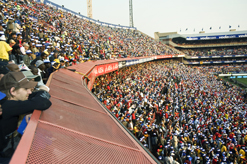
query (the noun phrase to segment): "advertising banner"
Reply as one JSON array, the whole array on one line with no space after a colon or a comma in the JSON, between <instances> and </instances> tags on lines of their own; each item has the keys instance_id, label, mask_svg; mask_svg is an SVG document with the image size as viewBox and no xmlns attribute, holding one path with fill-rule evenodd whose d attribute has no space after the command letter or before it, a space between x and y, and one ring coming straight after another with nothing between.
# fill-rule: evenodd
<instances>
[{"instance_id":1,"label":"advertising banner","mask_svg":"<svg viewBox=\"0 0 247 164\"><path fill-rule=\"evenodd\" d=\"M205 61L201 62L203 61L197 62L187 62L190 64L212 64L227 63L236 63L247 62L247 60L237 60L235 61L209 61L211 62L207 61Z\"/></svg>"},{"instance_id":2,"label":"advertising banner","mask_svg":"<svg viewBox=\"0 0 247 164\"><path fill-rule=\"evenodd\" d=\"M102 65L99 65L95 67L92 73L93 74L96 76L97 76L101 75L106 74L113 71L118 70L118 62L114 63Z\"/></svg>"},{"instance_id":3,"label":"advertising banner","mask_svg":"<svg viewBox=\"0 0 247 164\"><path fill-rule=\"evenodd\" d=\"M222 58L235 57L247 57L247 54L243 54L241 55L222 55L218 56L220 55L216 56L191 56L190 58L196 59L201 58Z\"/></svg>"},{"instance_id":4,"label":"advertising banner","mask_svg":"<svg viewBox=\"0 0 247 164\"><path fill-rule=\"evenodd\" d=\"M221 39L236 38L240 38L247 37L247 34L245 33L241 34L231 35L222 35L208 36L193 37L186 37L186 40L202 40L217 39Z\"/></svg>"},{"instance_id":5,"label":"advertising banner","mask_svg":"<svg viewBox=\"0 0 247 164\"><path fill-rule=\"evenodd\" d=\"M118 65L119 69L125 67L126 65L126 61L121 61L117 63L119 64Z\"/></svg>"},{"instance_id":6,"label":"advertising banner","mask_svg":"<svg viewBox=\"0 0 247 164\"><path fill-rule=\"evenodd\" d=\"M172 55L160 55L156 56L156 59L171 58L172 58Z\"/></svg>"}]
</instances>

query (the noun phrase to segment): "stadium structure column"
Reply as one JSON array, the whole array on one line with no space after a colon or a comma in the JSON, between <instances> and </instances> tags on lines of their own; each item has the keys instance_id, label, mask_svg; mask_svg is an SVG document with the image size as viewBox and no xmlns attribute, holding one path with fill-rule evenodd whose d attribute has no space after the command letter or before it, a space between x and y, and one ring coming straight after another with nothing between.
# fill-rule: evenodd
<instances>
[{"instance_id":1,"label":"stadium structure column","mask_svg":"<svg viewBox=\"0 0 247 164\"><path fill-rule=\"evenodd\" d=\"M129 21L130 19L129 25L130 27L134 27L133 18L133 9L132 0L129 0Z\"/></svg>"},{"instance_id":2,"label":"stadium structure column","mask_svg":"<svg viewBox=\"0 0 247 164\"><path fill-rule=\"evenodd\" d=\"M87 16L90 18L92 18L92 0L87 0Z\"/></svg>"}]
</instances>

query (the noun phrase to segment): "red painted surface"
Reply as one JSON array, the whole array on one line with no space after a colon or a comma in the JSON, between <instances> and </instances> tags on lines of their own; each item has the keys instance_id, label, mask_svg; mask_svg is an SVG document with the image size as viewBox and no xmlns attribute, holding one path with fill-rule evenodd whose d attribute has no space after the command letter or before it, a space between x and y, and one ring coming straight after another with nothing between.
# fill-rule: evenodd
<instances>
[{"instance_id":1,"label":"red painted surface","mask_svg":"<svg viewBox=\"0 0 247 164\"><path fill-rule=\"evenodd\" d=\"M91 92L87 90L83 84L83 75L81 75L65 69L61 69L53 74L49 81L50 90L52 105L49 109L43 112L37 111L34 112L18 147L11 161L11 164L20 163L156 163L153 159L120 124L96 99ZM88 75L95 67L97 70L97 75L100 75L99 70L104 64L104 73L108 73L117 69L116 60L110 60L108 64L107 61L102 61L83 63L69 68Z\"/></svg>"}]
</instances>

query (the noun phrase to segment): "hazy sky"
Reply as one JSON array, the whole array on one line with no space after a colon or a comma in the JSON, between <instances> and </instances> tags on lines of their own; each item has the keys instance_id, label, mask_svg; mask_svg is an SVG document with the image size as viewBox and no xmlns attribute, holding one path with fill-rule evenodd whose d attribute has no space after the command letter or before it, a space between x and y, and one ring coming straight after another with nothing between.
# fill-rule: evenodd
<instances>
[{"instance_id":1,"label":"hazy sky","mask_svg":"<svg viewBox=\"0 0 247 164\"><path fill-rule=\"evenodd\" d=\"M174 32L192 34L198 33L203 28L206 33L217 32L224 32L229 31L229 24L234 29L239 31L243 30L247 30L247 0L133 0L133 8L134 26L139 30L147 34L152 37L154 37L154 32ZM129 26L129 0L92 0L93 18L104 22ZM87 16L87 0L51 0L52 2L63 5L67 8L80 13L85 16ZM211 26L213 30L209 30ZM220 25L222 29L219 29Z\"/></svg>"}]
</instances>

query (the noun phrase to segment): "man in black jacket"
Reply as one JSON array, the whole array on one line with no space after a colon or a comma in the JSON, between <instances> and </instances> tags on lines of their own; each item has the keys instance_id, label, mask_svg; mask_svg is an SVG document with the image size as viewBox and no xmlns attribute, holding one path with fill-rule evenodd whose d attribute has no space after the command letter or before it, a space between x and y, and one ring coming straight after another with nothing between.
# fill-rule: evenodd
<instances>
[{"instance_id":1,"label":"man in black jacket","mask_svg":"<svg viewBox=\"0 0 247 164\"><path fill-rule=\"evenodd\" d=\"M6 150L8 142L9 144L10 137L17 128L18 120L20 115L32 113L35 109L38 110L44 110L48 109L51 105L50 99L50 95L45 89L37 91L32 93L33 88L37 85L37 82L29 81L27 77L21 72L9 72L8 74L4 75L0 81L0 91L7 95L6 97L0 101L0 103L2 110L2 115L0 115L0 161L1 159L1 154L3 157Z\"/></svg>"}]
</instances>

